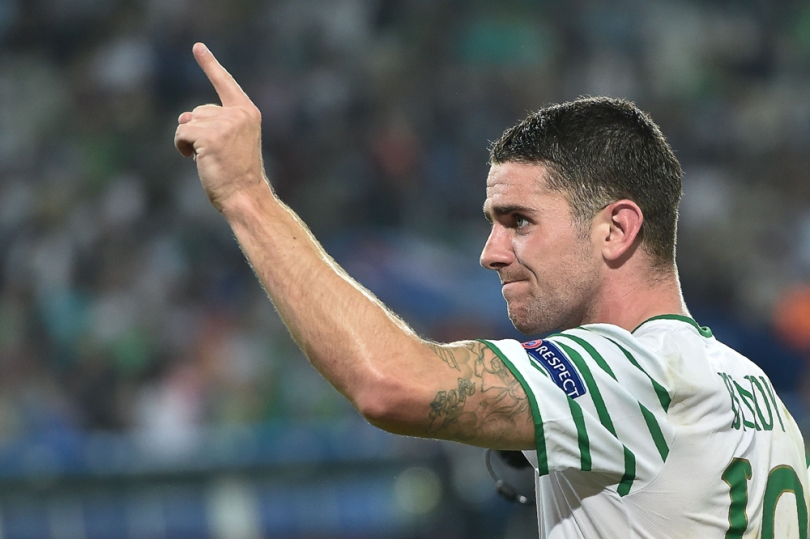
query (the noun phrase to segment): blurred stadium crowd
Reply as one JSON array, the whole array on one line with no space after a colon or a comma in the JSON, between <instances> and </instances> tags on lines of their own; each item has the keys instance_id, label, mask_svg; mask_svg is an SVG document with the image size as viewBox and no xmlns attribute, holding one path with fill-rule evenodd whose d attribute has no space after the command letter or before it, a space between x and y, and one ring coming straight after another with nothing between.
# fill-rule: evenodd
<instances>
[{"instance_id":1,"label":"blurred stadium crowd","mask_svg":"<svg viewBox=\"0 0 810 539\"><path fill-rule=\"evenodd\" d=\"M533 108L585 94L631 98L660 124L686 169L678 258L686 297L697 320L764 367L800 422L808 416L810 385L805 382L810 340L810 7L804 2L623 0L618 2L505 0L499 2L406 0L0 0L0 441L41 432L146 429L183 443L177 433L195 426L343 417L354 412L303 360L255 280L222 218L207 204L191 161L183 160L171 145L178 114L217 97L191 57L192 43L204 40L263 111L265 160L273 185L343 265L421 332L437 339L513 336L496 278L476 266L488 230L482 212L488 143Z\"/></svg>"}]
</instances>

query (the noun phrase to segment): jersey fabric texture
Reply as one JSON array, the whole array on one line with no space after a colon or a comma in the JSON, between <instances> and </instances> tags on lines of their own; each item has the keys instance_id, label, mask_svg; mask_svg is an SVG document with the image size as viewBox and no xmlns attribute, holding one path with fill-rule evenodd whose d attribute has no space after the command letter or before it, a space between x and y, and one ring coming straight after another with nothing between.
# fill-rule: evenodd
<instances>
[{"instance_id":1,"label":"jersey fabric texture","mask_svg":"<svg viewBox=\"0 0 810 539\"><path fill-rule=\"evenodd\" d=\"M536 470L537 505L540 537L549 539L722 538L808 539L808 471L802 435L761 368L714 338L708 329L681 315L665 315L648 320L632 332L607 324L591 324L523 344L513 340L485 341L519 380L530 401L536 432L536 451L524 452Z\"/></svg>"}]
</instances>

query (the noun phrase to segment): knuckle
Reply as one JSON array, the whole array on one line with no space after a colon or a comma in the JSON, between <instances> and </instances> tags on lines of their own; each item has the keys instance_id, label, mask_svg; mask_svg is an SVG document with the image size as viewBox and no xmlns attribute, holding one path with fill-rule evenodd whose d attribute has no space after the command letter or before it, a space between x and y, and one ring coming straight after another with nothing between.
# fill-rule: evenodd
<instances>
[{"instance_id":1,"label":"knuckle","mask_svg":"<svg viewBox=\"0 0 810 539\"><path fill-rule=\"evenodd\" d=\"M196 107L192 112L192 116L196 117L207 116L216 111L216 109L221 108L217 105L213 104L204 104Z\"/></svg>"},{"instance_id":2,"label":"knuckle","mask_svg":"<svg viewBox=\"0 0 810 539\"><path fill-rule=\"evenodd\" d=\"M255 119L254 115L248 108L244 107L235 107L233 119L236 124L247 124L252 123Z\"/></svg>"}]
</instances>

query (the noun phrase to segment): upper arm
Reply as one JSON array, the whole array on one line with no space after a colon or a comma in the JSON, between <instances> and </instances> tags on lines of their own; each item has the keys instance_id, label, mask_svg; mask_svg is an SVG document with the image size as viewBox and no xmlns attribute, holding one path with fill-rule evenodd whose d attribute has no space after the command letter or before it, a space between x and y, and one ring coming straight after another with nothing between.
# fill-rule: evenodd
<instances>
[{"instance_id":1,"label":"upper arm","mask_svg":"<svg viewBox=\"0 0 810 539\"><path fill-rule=\"evenodd\" d=\"M535 431L531 408L525 390L502 360L484 343L475 340L447 344L425 342L422 355L409 366L415 367L397 383L403 388L398 392L401 397L393 399L395 405L384 418L369 418L378 426L397 433L457 441L475 445L500 449L534 449Z\"/></svg>"}]
</instances>

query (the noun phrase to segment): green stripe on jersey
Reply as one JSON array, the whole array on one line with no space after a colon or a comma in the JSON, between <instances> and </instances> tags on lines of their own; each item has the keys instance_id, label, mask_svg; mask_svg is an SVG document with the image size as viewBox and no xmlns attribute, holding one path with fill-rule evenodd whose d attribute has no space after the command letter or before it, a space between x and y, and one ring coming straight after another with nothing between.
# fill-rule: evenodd
<instances>
[{"instance_id":1,"label":"green stripe on jersey","mask_svg":"<svg viewBox=\"0 0 810 539\"><path fill-rule=\"evenodd\" d=\"M580 469L583 471L592 471L592 462L589 437L587 431L584 418L584 413L580 405L570 396L566 395L569 405L570 410L577 432L578 445L580 453Z\"/></svg>"},{"instance_id":2,"label":"green stripe on jersey","mask_svg":"<svg viewBox=\"0 0 810 539\"><path fill-rule=\"evenodd\" d=\"M625 465L625 473L621 480L617 489L618 494L622 497L629 494L635 479L636 469L636 465L635 456L630 449L623 445Z\"/></svg>"},{"instance_id":3,"label":"green stripe on jersey","mask_svg":"<svg viewBox=\"0 0 810 539\"><path fill-rule=\"evenodd\" d=\"M529 401L535 426L535 444L537 453L538 465L538 475L542 476L549 474L549 469L543 423L539 408L533 391L520 372L495 344L485 340L479 340L495 353L507 367L523 387Z\"/></svg>"},{"instance_id":4,"label":"green stripe on jersey","mask_svg":"<svg viewBox=\"0 0 810 539\"><path fill-rule=\"evenodd\" d=\"M580 354L573 349L561 343L557 343L574 363L580 372L590 393L601 424L618 440L618 437L603 398L590 369ZM636 467L634 454L623 444L624 452L624 458L625 472L617 490L620 496L628 494L635 478Z\"/></svg>"},{"instance_id":5,"label":"green stripe on jersey","mask_svg":"<svg viewBox=\"0 0 810 539\"><path fill-rule=\"evenodd\" d=\"M664 411L667 411L671 403L671 398L665 388L648 374L641 366L630 352L617 342L609 337L605 337L622 351L626 358L648 378L653 386L654 389Z\"/></svg>"},{"instance_id":6,"label":"green stripe on jersey","mask_svg":"<svg viewBox=\"0 0 810 539\"><path fill-rule=\"evenodd\" d=\"M560 333L554 336L557 337L564 337L572 340L578 344L590 354L599 367L616 381L616 377L609 365L590 343L579 337L570 334Z\"/></svg>"},{"instance_id":7,"label":"green stripe on jersey","mask_svg":"<svg viewBox=\"0 0 810 539\"><path fill-rule=\"evenodd\" d=\"M650 410L640 402L637 401L641 412L650 433L652 439L658 451L662 461L666 462L669 451L668 445L663 434L658 420ZM591 355L596 363L608 374L615 380L618 381L615 375L605 360L592 345L580 337L567 334L559 334L560 337L566 337L577 343ZM633 363L643 371L635 360L629 357Z\"/></svg>"},{"instance_id":8,"label":"green stripe on jersey","mask_svg":"<svg viewBox=\"0 0 810 539\"><path fill-rule=\"evenodd\" d=\"M659 424L654 415L645 407L639 403L641 411L650 433L661 458L663 462L666 462L669 452L669 448Z\"/></svg>"}]
</instances>

